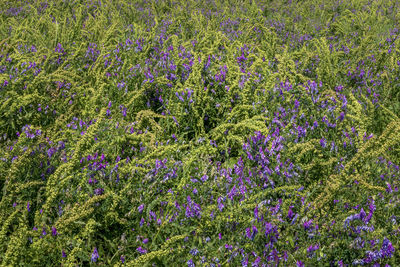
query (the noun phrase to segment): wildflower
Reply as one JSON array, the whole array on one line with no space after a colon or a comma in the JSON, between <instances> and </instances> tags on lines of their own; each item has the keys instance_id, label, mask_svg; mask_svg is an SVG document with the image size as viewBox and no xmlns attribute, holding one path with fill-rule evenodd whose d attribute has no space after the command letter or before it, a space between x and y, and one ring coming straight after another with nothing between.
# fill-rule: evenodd
<instances>
[{"instance_id":1,"label":"wildflower","mask_svg":"<svg viewBox=\"0 0 400 267\"><path fill-rule=\"evenodd\" d=\"M320 145L324 148L326 147L326 141L323 137L320 141Z\"/></svg>"},{"instance_id":2,"label":"wildflower","mask_svg":"<svg viewBox=\"0 0 400 267\"><path fill-rule=\"evenodd\" d=\"M359 218L362 220L366 215L365 211L364 211L362 207L359 214Z\"/></svg>"},{"instance_id":3,"label":"wildflower","mask_svg":"<svg viewBox=\"0 0 400 267\"><path fill-rule=\"evenodd\" d=\"M343 120L345 116L344 112L341 112L338 118L340 121L344 121Z\"/></svg>"},{"instance_id":4,"label":"wildflower","mask_svg":"<svg viewBox=\"0 0 400 267\"><path fill-rule=\"evenodd\" d=\"M91 256L91 262L96 262L99 257L99 255L96 247L95 247L93 252Z\"/></svg>"},{"instance_id":5,"label":"wildflower","mask_svg":"<svg viewBox=\"0 0 400 267\"><path fill-rule=\"evenodd\" d=\"M391 242L385 237L383 241L381 250L383 257L392 257L393 254L395 250Z\"/></svg>"},{"instance_id":6,"label":"wildflower","mask_svg":"<svg viewBox=\"0 0 400 267\"><path fill-rule=\"evenodd\" d=\"M140 246L136 249L140 254L146 254L147 252L148 251Z\"/></svg>"},{"instance_id":7,"label":"wildflower","mask_svg":"<svg viewBox=\"0 0 400 267\"><path fill-rule=\"evenodd\" d=\"M218 204L218 207L220 211L222 211L224 207L224 205L223 205L221 197L220 196L217 200Z\"/></svg>"},{"instance_id":8,"label":"wildflower","mask_svg":"<svg viewBox=\"0 0 400 267\"><path fill-rule=\"evenodd\" d=\"M360 259L355 259L357 260L353 261L353 265L364 265L364 260Z\"/></svg>"},{"instance_id":9,"label":"wildflower","mask_svg":"<svg viewBox=\"0 0 400 267\"><path fill-rule=\"evenodd\" d=\"M349 216L345 219L344 226L344 228L347 228L349 225L351 221L360 219L360 215L358 214L354 214Z\"/></svg>"},{"instance_id":10,"label":"wildflower","mask_svg":"<svg viewBox=\"0 0 400 267\"><path fill-rule=\"evenodd\" d=\"M53 225L52 230L52 235L55 236L58 234L56 229Z\"/></svg>"},{"instance_id":11,"label":"wildflower","mask_svg":"<svg viewBox=\"0 0 400 267\"><path fill-rule=\"evenodd\" d=\"M258 256L252 264L252 266L260 266L261 260L260 256L259 258Z\"/></svg>"},{"instance_id":12,"label":"wildflower","mask_svg":"<svg viewBox=\"0 0 400 267\"><path fill-rule=\"evenodd\" d=\"M313 223L312 224L312 220L310 220L305 222L304 221L303 227L304 225L305 230L310 229Z\"/></svg>"},{"instance_id":13,"label":"wildflower","mask_svg":"<svg viewBox=\"0 0 400 267\"><path fill-rule=\"evenodd\" d=\"M299 216L299 215L297 212L296 214L292 220L290 224L293 225L296 221Z\"/></svg>"},{"instance_id":14,"label":"wildflower","mask_svg":"<svg viewBox=\"0 0 400 267\"><path fill-rule=\"evenodd\" d=\"M194 264L192 259L188 260L187 263L188 267L195 267L195 264Z\"/></svg>"},{"instance_id":15,"label":"wildflower","mask_svg":"<svg viewBox=\"0 0 400 267\"><path fill-rule=\"evenodd\" d=\"M201 181L204 182L208 180L208 176L207 175L203 175L201 178Z\"/></svg>"},{"instance_id":16,"label":"wildflower","mask_svg":"<svg viewBox=\"0 0 400 267\"><path fill-rule=\"evenodd\" d=\"M254 216L257 220L259 218L258 215L258 206L256 206L254 210Z\"/></svg>"},{"instance_id":17,"label":"wildflower","mask_svg":"<svg viewBox=\"0 0 400 267\"><path fill-rule=\"evenodd\" d=\"M314 245L310 245L307 250L308 253L312 253L314 251L319 249L319 245L317 243L316 245L312 246Z\"/></svg>"},{"instance_id":18,"label":"wildflower","mask_svg":"<svg viewBox=\"0 0 400 267\"><path fill-rule=\"evenodd\" d=\"M102 195L104 193L104 189L102 188L98 188L94 190L94 194L97 195Z\"/></svg>"},{"instance_id":19,"label":"wildflower","mask_svg":"<svg viewBox=\"0 0 400 267\"><path fill-rule=\"evenodd\" d=\"M195 249L190 250L190 252L188 252L194 256L196 256L199 252L199 250L195 248Z\"/></svg>"},{"instance_id":20,"label":"wildflower","mask_svg":"<svg viewBox=\"0 0 400 267\"><path fill-rule=\"evenodd\" d=\"M62 53L64 53L64 49L63 49L61 44L59 43L58 43L55 49L55 52Z\"/></svg>"},{"instance_id":21,"label":"wildflower","mask_svg":"<svg viewBox=\"0 0 400 267\"><path fill-rule=\"evenodd\" d=\"M138 208L139 213L143 213L142 212L144 208L144 206L142 203Z\"/></svg>"}]
</instances>

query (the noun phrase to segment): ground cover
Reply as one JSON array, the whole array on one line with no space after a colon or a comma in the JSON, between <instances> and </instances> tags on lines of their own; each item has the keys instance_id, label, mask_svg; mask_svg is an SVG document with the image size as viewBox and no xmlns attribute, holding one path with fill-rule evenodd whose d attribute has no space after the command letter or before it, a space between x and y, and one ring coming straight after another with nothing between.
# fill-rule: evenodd
<instances>
[{"instance_id":1,"label":"ground cover","mask_svg":"<svg viewBox=\"0 0 400 267\"><path fill-rule=\"evenodd\" d=\"M355 265L400 266L400 201L399 197L400 125L400 97L399 2L394 0L292 1L263 0L249 1L196 0L182 1L95 1L66 0L62 1L1 1L0 10L0 264L6 266L123 266L350 266Z\"/></svg>"}]
</instances>

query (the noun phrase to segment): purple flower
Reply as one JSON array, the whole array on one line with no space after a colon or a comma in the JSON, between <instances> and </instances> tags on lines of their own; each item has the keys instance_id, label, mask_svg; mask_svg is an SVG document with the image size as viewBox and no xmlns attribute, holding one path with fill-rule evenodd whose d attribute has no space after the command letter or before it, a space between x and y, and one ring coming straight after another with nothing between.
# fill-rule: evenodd
<instances>
[{"instance_id":1,"label":"purple flower","mask_svg":"<svg viewBox=\"0 0 400 267\"><path fill-rule=\"evenodd\" d=\"M313 223L312 224L312 220L311 220L304 222L303 227L304 225L305 230L306 230L310 229Z\"/></svg>"},{"instance_id":2,"label":"purple flower","mask_svg":"<svg viewBox=\"0 0 400 267\"><path fill-rule=\"evenodd\" d=\"M299 215L297 212L296 214L292 220L290 224L293 225L296 221L299 216Z\"/></svg>"},{"instance_id":3,"label":"purple flower","mask_svg":"<svg viewBox=\"0 0 400 267\"><path fill-rule=\"evenodd\" d=\"M58 234L56 229L53 225L52 230L52 235L55 236Z\"/></svg>"},{"instance_id":4,"label":"purple flower","mask_svg":"<svg viewBox=\"0 0 400 267\"><path fill-rule=\"evenodd\" d=\"M94 194L97 195L102 195L104 193L104 189L102 188L98 188L94 190Z\"/></svg>"},{"instance_id":5,"label":"purple flower","mask_svg":"<svg viewBox=\"0 0 400 267\"><path fill-rule=\"evenodd\" d=\"M204 182L208 180L208 176L207 175L203 175L201 178L201 181Z\"/></svg>"},{"instance_id":6,"label":"purple flower","mask_svg":"<svg viewBox=\"0 0 400 267\"><path fill-rule=\"evenodd\" d=\"M225 248L229 250L232 250L233 248L233 246L228 244L225 244Z\"/></svg>"},{"instance_id":7,"label":"purple flower","mask_svg":"<svg viewBox=\"0 0 400 267\"><path fill-rule=\"evenodd\" d=\"M340 121L344 121L343 120L345 116L344 112L341 112L338 118Z\"/></svg>"},{"instance_id":8,"label":"purple flower","mask_svg":"<svg viewBox=\"0 0 400 267\"><path fill-rule=\"evenodd\" d=\"M352 264L355 265L364 265L365 261L364 263L364 260L360 259L355 259L357 260L354 260Z\"/></svg>"},{"instance_id":9,"label":"purple flower","mask_svg":"<svg viewBox=\"0 0 400 267\"><path fill-rule=\"evenodd\" d=\"M324 148L326 147L326 141L323 137L320 141L320 145Z\"/></svg>"},{"instance_id":10,"label":"purple flower","mask_svg":"<svg viewBox=\"0 0 400 267\"><path fill-rule=\"evenodd\" d=\"M290 206L288 212L288 216L287 216L290 220L294 215L292 209L293 206Z\"/></svg>"},{"instance_id":11,"label":"purple flower","mask_svg":"<svg viewBox=\"0 0 400 267\"><path fill-rule=\"evenodd\" d=\"M319 249L319 245L317 244L315 245L311 245L307 248L307 252L310 253L314 252L314 251Z\"/></svg>"},{"instance_id":12,"label":"purple flower","mask_svg":"<svg viewBox=\"0 0 400 267\"><path fill-rule=\"evenodd\" d=\"M147 252L148 251L140 246L136 249L140 254L146 254Z\"/></svg>"},{"instance_id":13,"label":"purple flower","mask_svg":"<svg viewBox=\"0 0 400 267\"><path fill-rule=\"evenodd\" d=\"M363 208L362 207L359 214L359 218L362 220L366 215L366 214Z\"/></svg>"},{"instance_id":14,"label":"purple flower","mask_svg":"<svg viewBox=\"0 0 400 267\"><path fill-rule=\"evenodd\" d=\"M260 266L261 260L260 256L259 258L258 256L252 264L252 266Z\"/></svg>"},{"instance_id":15,"label":"purple flower","mask_svg":"<svg viewBox=\"0 0 400 267\"><path fill-rule=\"evenodd\" d=\"M199 252L199 250L195 248L195 249L190 250L189 253L193 255L194 256L196 256Z\"/></svg>"},{"instance_id":16,"label":"purple flower","mask_svg":"<svg viewBox=\"0 0 400 267\"><path fill-rule=\"evenodd\" d=\"M99 255L96 247L95 247L93 252L91 256L91 262L96 262L99 257Z\"/></svg>"},{"instance_id":17,"label":"purple flower","mask_svg":"<svg viewBox=\"0 0 400 267\"><path fill-rule=\"evenodd\" d=\"M256 206L254 210L254 216L257 220L259 218L258 215L258 206Z\"/></svg>"},{"instance_id":18,"label":"purple flower","mask_svg":"<svg viewBox=\"0 0 400 267\"><path fill-rule=\"evenodd\" d=\"M122 254L120 257L121 262L124 263L125 262L125 258Z\"/></svg>"},{"instance_id":19,"label":"purple flower","mask_svg":"<svg viewBox=\"0 0 400 267\"><path fill-rule=\"evenodd\" d=\"M187 263L188 267L195 267L195 264L194 264L192 259L188 260Z\"/></svg>"},{"instance_id":20,"label":"purple flower","mask_svg":"<svg viewBox=\"0 0 400 267\"><path fill-rule=\"evenodd\" d=\"M252 227L252 232L251 236L248 237L252 240L254 240L255 237L258 232L258 230L256 226L254 224Z\"/></svg>"},{"instance_id":21,"label":"purple flower","mask_svg":"<svg viewBox=\"0 0 400 267\"><path fill-rule=\"evenodd\" d=\"M122 114L125 118L127 115L127 108L124 107L122 110Z\"/></svg>"},{"instance_id":22,"label":"purple flower","mask_svg":"<svg viewBox=\"0 0 400 267\"><path fill-rule=\"evenodd\" d=\"M219 210L222 211L224 207L223 202L222 204L222 199L220 196L217 200Z\"/></svg>"},{"instance_id":23,"label":"purple flower","mask_svg":"<svg viewBox=\"0 0 400 267\"><path fill-rule=\"evenodd\" d=\"M345 219L344 226L344 228L347 228L349 226L350 222L356 220L360 219L360 215L358 214L354 214L349 216Z\"/></svg>"},{"instance_id":24,"label":"purple flower","mask_svg":"<svg viewBox=\"0 0 400 267\"><path fill-rule=\"evenodd\" d=\"M59 43L58 43L55 49L55 52L62 53L64 53L64 49L63 49L61 44Z\"/></svg>"},{"instance_id":25,"label":"purple flower","mask_svg":"<svg viewBox=\"0 0 400 267\"><path fill-rule=\"evenodd\" d=\"M64 250L62 250L62 257L65 258L66 258L67 255L66 254Z\"/></svg>"},{"instance_id":26,"label":"purple flower","mask_svg":"<svg viewBox=\"0 0 400 267\"><path fill-rule=\"evenodd\" d=\"M393 254L395 250L390 241L385 237L383 241L381 250L383 257L392 257Z\"/></svg>"},{"instance_id":27,"label":"purple flower","mask_svg":"<svg viewBox=\"0 0 400 267\"><path fill-rule=\"evenodd\" d=\"M142 212L144 208L144 204L141 204L138 208L139 213L143 213Z\"/></svg>"},{"instance_id":28,"label":"purple flower","mask_svg":"<svg viewBox=\"0 0 400 267\"><path fill-rule=\"evenodd\" d=\"M250 228L246 228L246 235L250 240L251 236L251 229Z\"/></svg>"}]
</instances>

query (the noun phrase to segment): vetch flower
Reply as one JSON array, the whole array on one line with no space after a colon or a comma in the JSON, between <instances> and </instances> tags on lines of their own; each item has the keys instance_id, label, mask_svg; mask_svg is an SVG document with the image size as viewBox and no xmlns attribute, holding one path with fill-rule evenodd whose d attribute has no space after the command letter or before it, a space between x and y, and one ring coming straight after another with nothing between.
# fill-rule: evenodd
<instances>
[{"instance_id":1,"label":"vetch flower","mask_svg":"<svg viewBox=\"0 0 400 267\"><path fill-rule=\"evenodd\" d=\"M313 245L311 245L307 248L307 252L311 255L308 256L312 257L313 256L313 252L319 249L319 245L317 244Z\"/></svg>"},{"instance_id":2,"label":"vetch flower","mask_svg":"<svg viewBox=\"0 0 400 267\"><path fill-rule=\"evenodd\" d=\"M191 250L188 252L194 256L196 256L199 252L199 250L195 248Z\"/></svg>"},{"instance_id":3,"label":"vetch flower","mask_svg":"<svg viewBox=\"0 0 400 267\"><path fill-rule=\"evenodd\" d=\"M187 261L187 266L190 267L195 267L195 264L194 264L192 259L191 259Z\"/></svg>"},{"instance_id":4,"label":"vetch flower","mask_svg":"<svg viewBox=\"0 0 400 267\"><path fill-rule=\"evenodd\" d=\"M314 220L308 220L310 221L305 221L303 224L303 225L306 231L307 230L311 228L313 223L311 222Z\"/></svg>"},{"instance_id":5,"label":"vetch flower","mask_svg":"<svg viewBox=\"0 0 400 267\"><path fill-rule=\"evenodd\" d=\"M290 224L293 225L296 221L299 216L299 215L297 212L296 214L292 220Z\"/></svg>"},{"instance_id":6,"label":"vetch flower","mask_svg":"<svg viewBox=\"0 0 400 267\"><path fill-rule=\"evenodd\" d=\"M104 193L104 189L102 188L98 188L94 190L94 194L97 195L102 195Z\"/></svg>"},{"instance_id":7,"label":"vetch flower","mask_svg":"<svg viewBox=\"0 0 400 267\"><path fill-rule=\"evenodd\" d=\"M392 257L393 254L395 250L391 242L385 237L382 244L381 250L383 257Z\"/></svg>"},{"instance_id":8,"label":"vetch flower","mask_svg":"<svg viewBox=\"0 0 400 267\"><path fill-rule=\"evenodd\" d=\"M288 212L288 216L287 216L290 220L294 215L294 214L292 210L293 206L290 206Z\"/></svg>"},{"instance_id":9,"label":"vetch flower","mask_svg":"<svg viewBox=\"0 0 400 267\"><path fill-rule=\"evenodd\" d=\"M91 256L91 262L96 262L99 257L99 255L96 247L95 247L93 252Z\"/></svg>"},{"instance_id":10,"label":"vetch flower","mask_svg":"<svg viewBox=\"0 0 400 267\"><path fill-rule=\"evenodd\" d=\"M233 246L228 244L225 244L225 248L229 250L232 250L233 248Z\"/></svg>"},{"instance_id":11,"label":"vetch flower","mask_svg":"<svg viewBox=\"0 0 400 267\"><path fill-rule=\"evenodd\" d=\"M140 254L146 254L147 252L148 251L140 246L136 249Z\"/></svg>"},{"instance_id":12,"label":"vetch flower","mask_svg":"<svg viewBox=\"0 0 400 267\"><path fill-rule=\"evenodd\" d=\"M139 213L143 213L142 212L144 208L144 204L141 204L138 208Z\"/></svg>"},{"instance_id":13,"label":"vetch flower","mask_svg":"<svg viewBox=\"0 0 400 267\"><path fill-rule=\"evenodd\" d=\"M320 144L324 149L326 146L326 141L323 137L321 140L320 138Z\"/></svg>"}]
</instances>

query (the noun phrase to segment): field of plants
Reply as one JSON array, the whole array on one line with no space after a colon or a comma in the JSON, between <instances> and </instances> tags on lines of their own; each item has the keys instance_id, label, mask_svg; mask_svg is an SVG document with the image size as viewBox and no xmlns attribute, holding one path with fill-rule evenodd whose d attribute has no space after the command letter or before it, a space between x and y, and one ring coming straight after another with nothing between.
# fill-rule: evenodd
<instances>
[{"instance_id":1,"label":"field of plants","mask_svg":"<svg viewBox=\"0 0 400 267\"><path fill-rule=\"evenodd\" d=\"M53 0L0 1L0 266L367 266L400 266L400 2L395 0L122 0Z\"/></svg>"}]
</instances>

